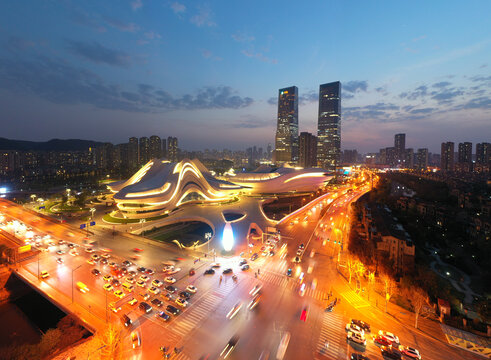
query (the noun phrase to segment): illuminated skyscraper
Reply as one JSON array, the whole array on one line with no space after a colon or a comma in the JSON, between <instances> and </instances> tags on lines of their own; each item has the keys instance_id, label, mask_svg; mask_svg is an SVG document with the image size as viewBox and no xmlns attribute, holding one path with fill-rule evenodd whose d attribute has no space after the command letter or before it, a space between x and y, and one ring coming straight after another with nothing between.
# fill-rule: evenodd
<instances>
[{"instance_id":1,"label":"illuminated skyscraper","mask_svg":"<svg viewBox=\"0 0 491 360\"><path fill-rule=\"evenodd\" d=\"M172 162L177 162L178 158L178 139L175 137L168 137L167 142L167 158Z\"/></svg>"},{"instance_id":2,"label":"illuminated skyscraper","mask_svg":"<svg viewBox=\"0 0 491 360\"><path fill-rule=\"evenodd\" d=\"M299 166L306 168L315 167L317 164L317 137L307 132L301 132L299 140Z\"/></svg>"},{"instance_id":3,"label":"illuminated skyscraper","mask_svg":"<svg viewBox=\"0 0 491 360\"><path fill-rule=\"evenodd\" d=\"M394 144L396 160L396 165L402 166L403 168L406 157L405 140L405 134L396 134L394 138Z\"/></svg>"},{"instance_id":4,"label":"illuminated skyscraper","mask_svg":"<svg viewBox=\"0 0 491 360\"><path fill-rule=\"evenodd\" d=\"M441 170L444 171L453 171L454 169L454 143L452 142L441 143Z\"/></svg>"},{"instance_id":5,"label":"illuminated skyscraper","mask_svg":"<svg viewBox=\"0 0 491 360\"><path fill-rule=\"evenodd\" d=\"M149 141L148 137L141 137L139 140L139 164L142 165L148 162L150 158L150 152Z\"/></svg>"},{"instance_id":6,"label":"illuminated skyscraper","mask_svg":"<svg viewBox=\"0 0 491 360\"><path fill-rule=\"evenodd\" d=\"M341 83L338 81L336 82L320 85L319 96L318 130L317 151L317 165L334 171L340 160L341 146Z\"/></svg>"},{"instance_id":7,"label":"illuminated skyscraper","mask_svg":"<svg viewBox=\"0 0 491 360\"><path fill-rule=\"evenodd\" d=\"M129 138L127 157L128 158L127 162L130 169L134 169L138 168L139 160L139 151L138 138L134 137Z\"/></svg>"},{"instance_id":8,"label":"illuminated skyscraper","mask_svg":"<svg viewBox=\"0 0 491 360\"><path fill-rule=\"evenodd\" d=\"M298 148L299 144L298 125L298 88L295 86L290 87L279 90L278 101L278 108L277 129L275 143L275 152L274 161L277 163L294 163L298 162Z\"/></svg>"},{"instance_id":9,"label":"illuminated skyscraper","mask_svg":"<svg viewBox=\"0 0 491 360\"><path fill-rule=\"evenodd\" d=\"M162 146L161 140L159 136L154 135L150 137L150 142L149 146L150 158L157 158L157 159L161 158L162 154L162 150L161 146Z\"/></svg>"}]
</instances>

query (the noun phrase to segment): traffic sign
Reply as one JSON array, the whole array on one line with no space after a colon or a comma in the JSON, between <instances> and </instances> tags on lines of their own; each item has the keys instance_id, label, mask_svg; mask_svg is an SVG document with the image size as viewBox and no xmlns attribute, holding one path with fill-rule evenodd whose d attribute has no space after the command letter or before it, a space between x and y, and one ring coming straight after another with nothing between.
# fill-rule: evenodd
<instances>
[{"instance_id":1,"label":"traffic sign","mask_svg":"<svg viewBox=\"0 0 491 360\"><path fill-rule=\"evenodd\" d=\"M80 229L84 229L86 226L86 224L80 224Z\"/></svg>"},{"instance_id":2,"label":"traffic sign","mask_svg":"<svg viewBox=\"0 0 491 360\"><path fill-rule=\"evenodd\" d=\"M93 226L97 223L95 221L91 221L90 224L90 226Z\"/></svg>"}]
</instances>

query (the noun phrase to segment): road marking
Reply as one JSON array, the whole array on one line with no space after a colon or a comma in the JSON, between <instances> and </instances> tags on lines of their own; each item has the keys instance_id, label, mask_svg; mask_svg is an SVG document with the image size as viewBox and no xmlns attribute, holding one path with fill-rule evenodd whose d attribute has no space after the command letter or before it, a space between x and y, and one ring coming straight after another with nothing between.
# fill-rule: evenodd
<instances>
[{"instance_id":1,"label":"road marking","mask_svg":"<svg viewBox=\"0 0 491 360\"><path fill-rule=\"evenodd\" d=\"M368 307L371 305L352 290L341 293L341 296L345 298L352 306L356 308Z\"/></svg>"},{"instance_id":2,"label":"road marking","mask_svg":"<svg viewBox=\"0 0 491 360\"><path fill-rule=\"evenodd\" d=\"M331 358L338 359L346 357L346 355L342 353L339 357L339 352L343 350L343 342L344 336L340 333L344 333L343 328L343 319L341 315L333 313L324 313L323 319L318 342L317 347L317 351L319 355L324 356ZM329 345L326 349L326 341Z\"/></svg>"}]
</instances>

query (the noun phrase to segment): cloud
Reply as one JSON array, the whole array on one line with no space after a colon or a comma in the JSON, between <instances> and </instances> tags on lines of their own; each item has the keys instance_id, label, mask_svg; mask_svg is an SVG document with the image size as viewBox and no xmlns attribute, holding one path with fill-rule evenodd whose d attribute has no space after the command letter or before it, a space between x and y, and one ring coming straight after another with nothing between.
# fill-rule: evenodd
<instances>
[{"instance_id":1,"label":"cloud","mask_svg":"<svg viewBox=\"0 0 491 360\"><path fill-rule=\"evenodd\" d=\"M355 93L360 92L366 92L368 87L368 85L367 81L360 81L356 80L354 81L350 81L342 84L342 98L346 99L350 99L353 98Z\"/></svg>"},{"instance_id":2,"label":"cloud","mask_svg":"<svg viewBox=\"0 0 491 360\"><path fill-rule=\"evenodd\" d=\"M145 32L144 35L146 38L151 40L156 39L161 39L161 35L159 33L152 31L147 31L149 32Z\"/></svg>"},{"instance_id":3,"label":"cloud","mask_svg":"<svg viewBox=\"0 0 491 360\"><path fill-rule=\"evenodd\" d=\"M90 15L86 12L79 9L76 9L71 13L70 18L73 22L79 25L84 26L91 29L101 33L106 31L106 28L100 24L99 19L97 19L93 16Z\"/></svg>"},{"instance_id":4,"label":"cloud","mask_svg":"<svg viewBox=\"0 0 491 360\"><path fill-rule=\"evenodd\" d=\"M133 11L135 11L139 9L143 6L142 0L135 0L131 2L131 7Z\"/></svg>"},{"instance_id":5,"label":"cloud","mask_svg":"<svg viewBox=\"0 0 491 360\"><path fill-rule=\"evenodd\" d=\"M68 49L74 54L82 58L90 61L95 63L102 64L100 63L116 66L126 66L130 65L131 61L131 57L127 54L123 52L116 50L110 49L96 42L91 43L71 40L67 40L68 45Z\"/></svg>"},{"instance_id":6,"label":"cloud","mask_svg":"<svg viewBox=\"0 0 491 360\"><path fill-rule=\"evenodd\" d=\"M427 35L422 35L418 37L412 39L412 42L417 42L419 41L427 38Z\"/></svg>"},{"instance_id":7,"label":"cloud","mask_svg":"<svg viewBox=\"0 0 491 360\"><path fill-rule=\"evenodd\" d=\"M451 83L446 81L442 81L444 82L439 82L432 85L432 87L441 88L446 87L450 85L451 85Z\"/></svg>"},{"instance_id":8,"label":"cloud","mask_svg":"<svg viewBox=\"0 0 491 360\"><path fill-rule=\"evenodd\" d=\"M424 96L428 95L428 88L426 85L422 85L418 87L413 91L411 92L404 92L399 95L400 98L411 100L415 100Z\"/></svg>"},{"instance_id":9,"label":"cloud","mask_svg":"<svg viewBox=\"0 0 491 360\"><path fill-rule=\"evenodd\" d=\"M207 8L200 8L198 14L197 14L192 17L191 16L190 22L199 27L205 27L203 26L211 27L216 26L216 24L212 19L213 15L211 11Z\"/></svg>"},{"instance_id":10,"label":"cloud","mask_svg":"<svg viewBox=\"0 0 491 360\"><path fill-rule=\"evenodd\" d=\"M109 17L104 16L103 18L106 23L114 28L115 28L123 32L129 32L133 33L138 31L140 29L138 25L134 23L126 23L117 19Z\"/></svg>"},{"instance_id":11,"label":"cloud","mask_svg":"<svg viewBox=\"0 0 491 360\"><path fill-rule=\"evenodd\" d=\"M91 71L74 67L63 61L42 57L33 61L13 60L0 58L0 87L10 91L35 95L51 102L61 104L89 104L97 108L128 111L133 112L160 112L176 110L225 109L237 109L247 107L253 103L253 99L249 97L241 97L231 88L227 86L211 86L200 89L194 94L186 94L179 97L174 97L166 91L147 84L138 85L137 91L128 91L118 85L105 83L103 79Z\"/></svg>"},{"instance_id":12,"label":"cloud","mask_svg":"<svg viewBox=\"0 0 491 360\"><path fill-rule=\"evenodd\" d=\"M319 100L319 96L318 92L312 90L312 91L307 92L305 95L300 95L299 98L299 104L303 105L307 103L315 102Z\"/></svg>"},{"instance_id":13,"label":"cloud","mask_svg":"<svg viewBox=\"0 0 491 360\"><path fill-rule=\"evenodd\" d=\"M428 108L414 109L410 111L408 111L412 114L428 114L433 112L438 109L430 107L429 107Z\"/></svg>"},{"instance_id":14,"label":"cloud","mask_svg":"<svg viewBox=\"0 0 491 360\"><path fill-rule=\"evenodd\" d=\"M483 64L478 68L482 68L480 69L485 68L489 65L487 64Z\"/></svg>"},{"instance_id":15,"label":"cloud","mask_svg":"<svg viewBox=\"0 0 491 360\"><path fill-rule=\"evenodd\" d=\"M173 10L175 14L180 14L185 12L186 11L186 7L185 5L178 2L173 2L170 6L172 10Z\"/></svg>"},{"instance_id":16,"label":"cloud","mask_svg":"<svg viewBox=\"0 0 491 360\"><path fill-rule=\"evenodd\" d=\"M15 36L10 36L8 39L5 47L10 51L13 52L23 51L35 46L35 44L33 41L27 40L23 38Z\"/></svg>"},{"instance_id":17,"label":"cloud","mask_svg":"<svg viewBox=\"0 0 491 360\"><path fill-rule=\"evenodd\" d=\"M205 49L205 50L202 51L202 56L206 59L210 59L215 61L219 61L224 60L220 57L216 56L210 51Z\"/></svg>"},{"instance_id":18,"label":"cloud","mask_svg":"<svg viewBox=\"0 0 491 360\"><path fill-rule=\"evenodd\" d=\"M275 97L272 97L268 99L267 102L270 105L277 105L278 101L279 100Z\"/></svg>"},{"instance_id":19,"label":"cloud","mask_svg":"<svg viewBox=\"0 0 491 360\"><path fill-rule=\"evenodd\" d=\"M252 58L254 58L266 63L277 64L278 62L278 60L264 56L262 53L245 50L242 50L241 53L247 57Z\"/></svg>"},{"instance_id":20,"label":"cloud","mask_svg":"<svg viewBox=\"0 0 491 360\"><path fill-rule=\"evenodd\" d=\"M251 42L255 40L255 38L254 36L250 36L244 33L239 32L235 34L233 34L231 35L232 39L236 41L237 42Z\"/></svg>"},{"instance_id":21,"label":"cloud","mask_svg":"<svg viewBox=\"0 0 491 360\"><path fill-rule=\"evenodd\" d=\"M444 104L449 104L453 102L454 98L455 98L464 94L465 93L461 90L453 89L445 89L440 92L432 92L432 94L431 98L437 101L437 103L441 105Z\"/></svg>"},{"instance_id":22,"label":"cloud","mask_svg":"<svg viewBox=\"0 0 491 360\"><path fill-rule=\"evenodd\" d=\"M482 97L472 99L462 106L463 109L483 109L490 110L491 108L491 97L484 96Z\"/></svg>"},{"instance_id":23,"label":"cloud","mask_svg":"<svg viewBox=\"0 0 491 360\"><path fill-rule=\"evenodd\" d=\"M229 124L229 127L234 128L253 129L270 127L275 125L276 121L275 119L270 120L258 119L256 116L252 115L245 115L241 116L241 121L232 123Z\"/></svg>"}]
</instances>

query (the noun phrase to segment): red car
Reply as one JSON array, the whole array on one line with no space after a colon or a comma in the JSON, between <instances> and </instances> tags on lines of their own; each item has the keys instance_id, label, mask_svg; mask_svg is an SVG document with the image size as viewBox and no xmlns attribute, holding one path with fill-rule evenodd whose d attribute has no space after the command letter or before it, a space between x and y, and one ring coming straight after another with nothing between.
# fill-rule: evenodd
<instances>
[{"instance_id":1,"label":"red car","mask_svg":"<svg viewBox=\"0 0 491 360\"><path fill-rule=\"evenodd\" d=\"M301 313L300 319L305 322L306 322L308 314L308 308L304 308Z\"/></svg>"},{"instance_id":2,"label":"red car","mask_svg":"<svg viewBox=\"0 0 491 360\"><path fill-rule=\"evenodd\" d=\"M383 346L387 346L391 345L391 341L390 343L385 337L381 336L377 336L374 340L375 344L377 344Z\"/></svg>"},{"instance_id":3,"label":"red car","mask_svg":"<svg viewBox=\"0 0 491 360\"><path fill-rule=\"evenodd\" d=\"M133 251L136 252L141 252L144 250L140 248L134 248Z\"/></svg>"}]
</instances>

